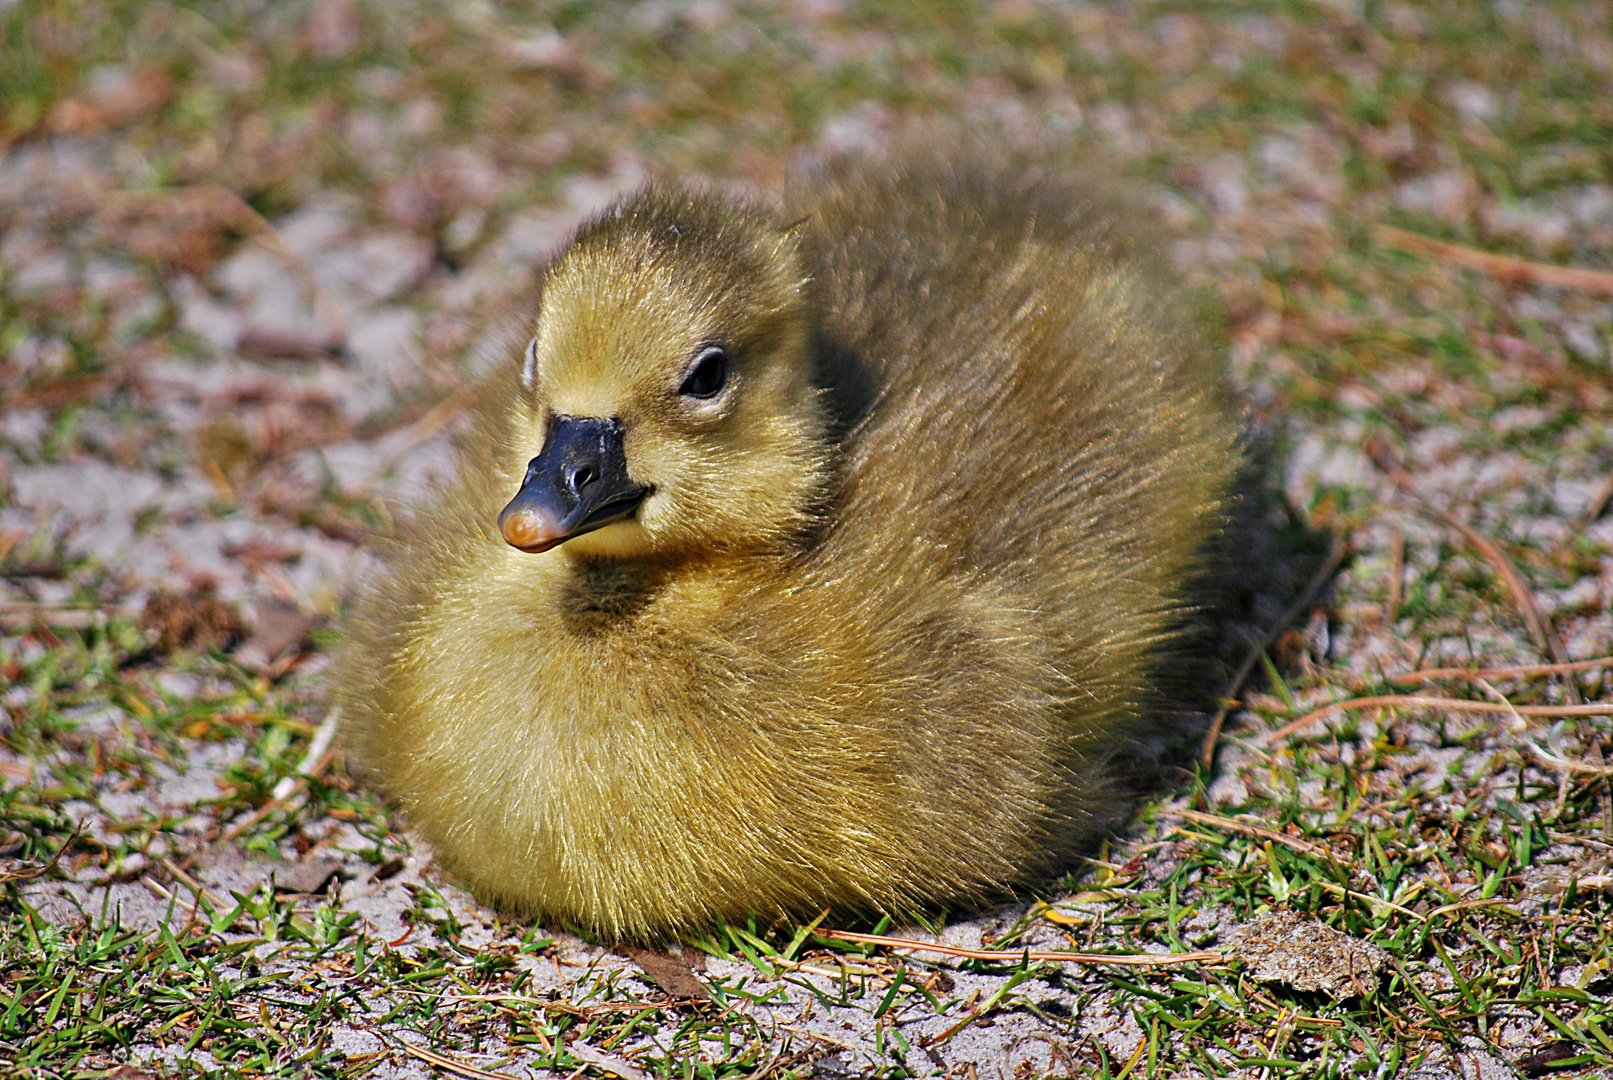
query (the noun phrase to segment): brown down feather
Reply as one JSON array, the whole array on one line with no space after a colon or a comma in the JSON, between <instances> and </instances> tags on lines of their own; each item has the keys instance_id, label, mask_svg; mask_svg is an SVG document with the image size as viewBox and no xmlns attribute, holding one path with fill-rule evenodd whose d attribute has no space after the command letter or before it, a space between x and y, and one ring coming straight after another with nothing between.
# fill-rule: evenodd
<instances>
[{"instance_id":1,"label":"brown down feather","mask_svg":"<svg viewBox=\"0 0 1613 1080\"><path fill-rule=\"evenodd\" d=\"M459 476L386 545L387 567L358 597L335 678L348 752L434 845L442 863L488 901L620 938L654 940L748 914L889 913L976 902L1050 871L1113 819L1104 762L1152 710L1206 552L1222 527L1238 429L1217 362L1130 203L1035 167L911 155L833 163L797 180L776 209L677 184L650 184L589 220L546 273L535 327L539 364L530 390L515 356L491 380L460 451ZM505 544L495 524L555 414L619 417L632 478L655 486L636 517L530 555ZM726 405L697 415L676 392L690 355L712 340L726 344L735 365Z\"/></svg>"}]
</instances>

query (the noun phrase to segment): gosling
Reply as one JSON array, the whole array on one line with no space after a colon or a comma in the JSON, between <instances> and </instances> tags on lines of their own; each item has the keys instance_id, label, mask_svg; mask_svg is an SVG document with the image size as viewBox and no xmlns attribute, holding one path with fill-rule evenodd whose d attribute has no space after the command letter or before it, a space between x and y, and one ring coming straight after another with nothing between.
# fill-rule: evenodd
<instances>
[{"instance_id":1,"label":"gosling","mask_svg":"<svg viewBox=\"0 0 1613 1080\"><path fill-rule=\"evenodd\" d=\"M1130 205L1032 169L919 159L827 165L788 192L779 211L681 184L650 184L587 221L544 275L532 342L489 382L452 482L393 539L388 570L358 600L336 675L347 749L433 844L441 862L487 901L619 939L660 940L737 918L918 911L978 903L1054 871L1115 816L1106 760L1163 703L1158 689L1222 520L1238 428L1213 355L1131 222Z\"/></svg>"}]
</instances>

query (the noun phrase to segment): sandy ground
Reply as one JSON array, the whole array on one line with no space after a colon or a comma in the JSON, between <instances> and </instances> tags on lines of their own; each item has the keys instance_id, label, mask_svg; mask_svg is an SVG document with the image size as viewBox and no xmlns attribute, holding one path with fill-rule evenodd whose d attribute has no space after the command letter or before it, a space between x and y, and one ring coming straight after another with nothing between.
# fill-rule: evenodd
<instances>
[{"instance_id":1,"label":"sandy ground","mask_svg":"<svg viewBox=\"0 0 1613 1080\"><path fill-rule=\"evenodd\" d=\"M704 117L676 138L647 77L599 19L570 32L509 12L444 37L471 70L484 54L581 102L626 94L590 142L588 105L544 130L457 129L454 98L362 45L385 18L326 3L192 51L199 74L154 76L135 59L96 66L0 153L0 347L4 352L0 453L4 690L0 774L42 816L7 818L14 870L46 858L28 837L83 834L51 874L14 884L8 965L51 950L23 931L22 904L74 941L115 917L142 942L180 941L235 990L221 1006L269 1041L260 1062L177 1007L126 1017L126 1039L45 1053L46 1025L7 1035L16 1062L39 1050L41 1075L75 1075L130 1062L158 1072L397 1077L544 1073L570 1037L567 1066L623 1077L700 1067L726 1074L1029 1076L1133 1068L1135 1075L1205 1071L1187 1058L1155 1060L1131 991L1089 968L1033 969L821 954L799 969L687 952L727 1006L675 1006L626 954L486 909L431 867L430 851L325 759L315 784L275 797L325 715L320 674L343 594L366 568L365 535L450 470L458 394L488 365L513 363L535 274L580 218L659 168L766 187L792 160L895 138L911 119L889 75L861 100L830 99L784 146L744 134L748 105ZM1551 289L1392 252L1381 222L1538 262L1608 267L1613 220L1606 156L1576 166L1581 143L1495 132L1523 109L1503 74L1449 53L1379 115L1273 112L1235 136L1188 121L1251 69L1343 88L1382 84L1438 39L1438 11L1339 3L1305 13L1169 14L1085 5L1045 9L1061 29L998 50L938 104L1021 140L1069 140L1133 177L1180 237L1170 257L1227 310L1230 366L1291 514L1313 535L1347 534L1353 552L1341 576L1273 651L1287 681L1246 695L1206 794L1165 789L1091 879L1050 895L1063 919L1027 902L947 925L943 941L975 949L1012 931L1014 948L1174 951L1235 943L1234 928L1301 895L1268 878L1221 900L1173 810L1328 823L1339 784L1360 784L1360 804L1442 823L1374 870L1363 839L1355 886L1408 912L1500 895L1523 920L1564 919L1563 960L1517 960L1542 987L1574 990L1581 1020L1609 1002L1604 926L1613 838L1593 769L1612 748L1607 717L1507 719L1455 731L1471 716L1369 714L1331 730L1307 773L1259 738L1307 710L1413 669L1577 661L1613 653L1613 519L1603 515L1613 454L1613 290ZM903 64L876 24L831 4L787 12L699 4L633 6L621 40L750 41L778 22L819 65ZM1305 1067L1421 1077L1504 1077L1561 1032L1529 1006L1495 1004L1479 1019L1453 1007L1442 1035L1374 1028L1411 1049L1388 1067L1358 1042ZM1604 90L1612 79L1606 5L1508 15L1510 34ZM1488 897L1484 874L1433 859L1439 828L1509 849L1524 789L1537 787L1542 840ZM1289 1037L1267 1015L1204 1051L1229 1074L1278 1076ZM251 99L293 78L268 43L282 38L359 89L274 110ZM1458 994L1451 970L1514 970L1453 939L1455 969L1419 944L1413 974L1427 994ZM209 135L167 135L194 83L234 102ZM1096 92L1080 76L1130 59L1181 79ZM1595 675L1533 687L1527 700L1550 708L1606 697ZM1297 558L1280 589L1250 598L1247 622L1270 627L1310 563ZM182 598L173 650L137 625L160 595ZM1163 933L1134 898L1180 888L1183 932ZM1373 924L1340 923L1358 940L1400 940L1393 910L1366 905ZM1525 580L1519 595L1454 520L1501 547ZM921 39L913 76L930 94L945 47ZM373 164L359 181L326 160L322 138ZM1290 972L1283 1007L1332 1017L1329 992L1295 997ZM1595 93L1574 92L1559 125L1598 116ZM649 1003L651 1020L608 1039L598 1031ZM572 1025L515 1041L516 1016ZM225 648L208 658L194 634L212 617ZM1486 171L1486 154L1510 162L1511 189ZM977 1019L930 1047L982 1002Z\"/></svg>"}]
</instances>

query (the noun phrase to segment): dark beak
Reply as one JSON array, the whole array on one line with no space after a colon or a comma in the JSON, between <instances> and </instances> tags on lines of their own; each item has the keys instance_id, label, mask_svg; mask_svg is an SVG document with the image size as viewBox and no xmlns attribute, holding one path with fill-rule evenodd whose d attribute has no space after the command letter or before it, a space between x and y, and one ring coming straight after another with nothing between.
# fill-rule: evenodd
<instances>
[{"instance_id":1,"label":"dark beak","mask_svg":"<svg viewBox=\"0 0 1613 1080\"><path fill-rule=\"evenodd\" d=\"M521 489L498 517L502 537L517 549L532 553L545 551L568 539L633 515L650 489L628 477L623 444L623 426L614 418L552 417L540 455L531 460Z\"/></svg>"}]
</instances>

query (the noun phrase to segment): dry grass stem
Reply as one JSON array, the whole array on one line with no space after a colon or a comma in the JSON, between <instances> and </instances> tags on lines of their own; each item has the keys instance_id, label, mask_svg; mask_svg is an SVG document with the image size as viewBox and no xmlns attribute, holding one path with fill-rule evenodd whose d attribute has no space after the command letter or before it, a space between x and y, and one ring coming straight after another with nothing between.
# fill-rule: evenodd
<instances>
[{"instance_id":1,"label":"dry grass stem","mask_svg":"<svg viewBox=\"0 0 1613 1080\"><path fill-rule=\"evenodd\" d=\"M285 777L278 782L272 792L272 799L282 802L291 796L299 786L328 767L331 757L329 753L339 728L341 710L333 706L327 709L325 717L314 733L308 748L298 766L294 775Z\"/></svg>"},{"instance_id":2,"label":"dry grass stem","mask_svg":"<svg viewBox=\"0 0 1613 1080\"><path fill-rule=\"evenodd\" d=\"M25 631L35 626L44 626L65 630L83 630L105 624L108 618L115 616L137 618L139 613L120 605L59 604L31 603L8 603L0 606L0 628L8 632Z\"/></svg>"},{"instance_id":3,"label":"dry grass stem","mask_svg":"<svg viewBox=\"0 0 1613 1080\"><path fill-rule=\"evenodd\" d=\"M1189 964L1213 964L1222 962L1221 954L1213 951L1161 954L1109 954L1021 950L1017 951L969 949L937 943L931 944L881 935L819 930L817 934L821 937L855 943L933 953L962 958L1011 964L1026 959L1033 962L1050 962L1088 964L1109 964L1132 967L1150 967Z\"/></svg>"},{"instance_id":4,"label":"dry grass stem","mask_svg":"<svg viewBox=\"0 0 1613 1080\"><path fill-rule=\"evenodd\" d=\"M400 1043L406 1053L441 1069L477 1080L523 1080L513 1074L483 1069L444 1053L416 1046L407 1042Z\"/></svg>"},{"instance_id":5,"label":"dry grass stem","mask_svg":"<svg viewBox=\"0 0 1613 1080\"><path fill-rule=\"evenodd\" d=\"M1537 263L1428 237L1382 224L1373 227L1373 235L1383 246L1479 272L1498 280L1548 286L1613 296L1613 272L1587 268L1567 267Z\"/></svg>"},{"instance_id":6,"label":"dry grass stem","mask_svg":"<svg viewBox=\"0 0 1613 1080\"><path fill-rule=\"evenodd\" d=\"M4 885L37 879L44 876L57 867L64 855L78 839L84 829L81 821L46 862L37 866L25 867L19 870L11 870L0 872L0 885Z\"/></svg>"},{"instance_id":7,"label":"dry grass stem","mask_svg":"<svg viewBox=\"0 0 1613 1080\"><path fill-rule=\"evenodd\" d=\"M1358 900L1371 905L1380 906L1421 922L1426 922L1429 918L1399 904L1391 901L1350 890L1331 882L1319 881L1315 883L1321 889Z\"/></svg>"},{"instance_id":8,"label":"dry grass stem","mask_svg":"<svg viewBox=\"0 0 1613 1080\"><path fill-rule=\"evenodd\" d=\"M1566 758L1550 752L1533 742L1525 741L1523 745L1534 756L1542 762L1562 772L1594 777L1613 777L1613 767Z\"/></svg>"},{"instance_id":9,"label":"dry grass stem","mask_svg":"<svg viewBox=\"0 0 1613 1080\"><path fill-rule=\"evenodd\" d=\"M1282 844L1312 857L1328 861L1334 860L1334 855L1329 849L1266 827L1235 819L1186 809L1172 809L1167 814L1204 824L1265 839Z\"/></svg>"},{"instance_id":10,"label":"dry grass stem","mask_svg":"<svg viewBox=\"0 0 1613 1080\"><path fill-rule=\"evenodd\" d=\"M1433 668L1398 674L1388 677L1389 682L1399 685L1413 685L1424 682L1444 680L1465 680L1488 679L1571 673L1613 667L1613 657L1602 657L1569 663L1483 668Z\"/></svg>"},{"instance_id":11,"label":"dry grass stem","mask_svg":"<svg viewBox=\"0 0 1613 1080\"><path fill-rule=\"evenodd\" d=\"M1387 695L1355 698L1335 702L1312 711L1267 735L1263 741L1269 746L1303 729L1316 720L1337 712L1372 707L1402 707L1439 708L1460 712L1546 717L1613 716L1613 703L1598 703L1556 706L1539 706L1483 703L1467 700L1411 695Z\"/></svg>"}]
</instances>

